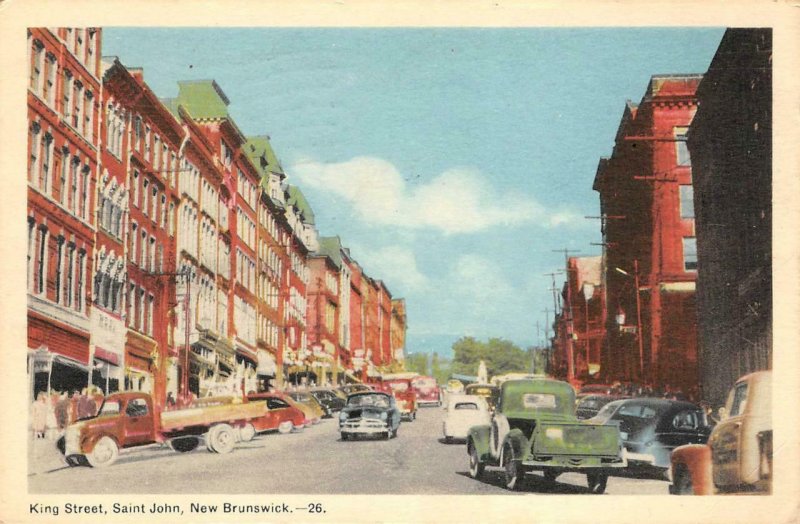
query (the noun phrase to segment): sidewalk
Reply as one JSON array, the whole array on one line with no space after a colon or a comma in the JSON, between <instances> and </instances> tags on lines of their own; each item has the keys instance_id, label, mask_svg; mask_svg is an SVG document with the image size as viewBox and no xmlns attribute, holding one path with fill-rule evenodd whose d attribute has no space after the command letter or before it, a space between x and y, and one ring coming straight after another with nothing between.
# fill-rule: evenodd
<instances>
[{"instance_id":1,"label":"sidewalk","mask_svg":"<svg viewBox=\"0 0 800 524\"><path fill-rule=\"evenodd\" d=\"M57 439L34 439L31 435L28 445L28 476L43 474L53 470L62 468L67 466L62 455L56 447Z\"/></svg>"}]
</instances>

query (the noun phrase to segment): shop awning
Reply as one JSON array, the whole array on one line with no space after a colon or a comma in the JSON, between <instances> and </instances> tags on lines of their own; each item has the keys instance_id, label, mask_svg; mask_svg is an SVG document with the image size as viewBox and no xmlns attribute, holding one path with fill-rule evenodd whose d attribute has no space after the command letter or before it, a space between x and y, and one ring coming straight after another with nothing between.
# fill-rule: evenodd
<instances>
[{"instance_id":1,"label":"shop awning","mask_svg":"<svg viewBox=\"0 0 800 524\"><path fill-rule=\"evenodd\" d=\"M94 352L94 358L99 359L116 366L119 366L120 360L120 356L116 353L107 350L100 347L95 347Z\"/></svg>"},{"instance_id":2,"label":"shop awning","mask_svg":"<svg viewBox=\"0 0 800 524\"><path fill-rule=\"evenodd\" d=\"M256 371L257 375L270 376L275 376L277 373L277 367L275 359L269 352L262 350L258 350L258 365Z\"/></svg>"}]
</instances>

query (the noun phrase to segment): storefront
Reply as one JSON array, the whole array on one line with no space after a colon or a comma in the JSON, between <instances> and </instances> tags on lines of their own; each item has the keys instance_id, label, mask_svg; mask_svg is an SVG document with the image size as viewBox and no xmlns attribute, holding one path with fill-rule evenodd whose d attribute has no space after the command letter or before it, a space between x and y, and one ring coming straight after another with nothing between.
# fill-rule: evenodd
<instances>
[{"instance_id":1,"label":"storefront","mask_svg":"<svg viewBox=\"0 0 800 524\"><path fill-rule=\"evenodd\" d=\"M126 328L122 319L105 312L98 308L92 308L90 315L91 332L90 349L92 357L91 383L98 388L105 394L117 391L124 385L123 363L125 352L125 340Z\"/></svg>"},{"instance_id":2,"label":"storefront","mask_svg":"<svg viewBox=\"0 0 800 524\"><path fill-rule=\"evenodd\" d=\"M89 385L89 374L87 365L71 358L51 352L47 346L42 346L37 349L28 352L28 367L29 389L31 396L31 401L37 397L40 392L68 392L81 391Z\"/></svg>"},{"instance_id":3,"label":"storefront","mask_svg":"<svg viewBox=\"0 0 800 524\"><path fill-rule=\"evenodd\" d=\"M257 352L258 358L258 362L256 370L256 392L268 391L277 387L276 381L277 377L277 365L275 359L272 354L265 350L259 349Z\"/></svg>"},{"instance_id":4,"label":"storefront","mask_svg":"<svg viewBox=\"0 0 800 524\"><path fill-rule=\"evenodd\" d=\"M129 329L127 336L125 351L124 374L124 390L129 391L139 391L151 394L153 393L153 376L151 370L152 368L153 356L157 354L155 341Z\"/></svg>"}]
</instances>

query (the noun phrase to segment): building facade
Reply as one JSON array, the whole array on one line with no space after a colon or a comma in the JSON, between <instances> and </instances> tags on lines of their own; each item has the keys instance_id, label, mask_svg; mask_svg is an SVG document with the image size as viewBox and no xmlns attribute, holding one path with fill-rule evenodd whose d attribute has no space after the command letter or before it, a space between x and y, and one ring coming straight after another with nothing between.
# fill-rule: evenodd
<instances>
[{"instance_id":1,"label":"building facade","mask_svg":"<svg viewBox=\"0 0 800 524\"><path fill-rule=\"evenodd\" d=\"M604 279L607 309L605 353L601 363L605 379L633 381L659 388L681 389L688 394L697 388L697 322L695 310L695 282L697 274L697 245L695 237L691 164L685 137L697 107L695 93L702 75L666 75L652 77L640 104L627 103L620 123L611 157L600 161L593 187L600 195L605 264Z\"/></svg>"},{"instance_id":2,"label":"building facade","mask_svg":"<svg viewBox=\"0 0 800 524\"><path fill-rule=\"evenodd\" d=\"M101 30L93 28L30 28L28 32L29 79L27 97L28 130L27 155L28 203L27 300L29 393L34 397L41 391L82 390L90 385L93 373L92 324L101 324L92 314L92 299L95 292L92 281L92 271L95 265L96 201L100 144L101 108L101 67L99 58L101 49ZM108 329L118 344L120 326L118 322Z\"/></svg>"},{"instance_id":3,"label":"building facade","mask_svg":"<svg viewBox=\"0 0 800 524\"><path fill-rule=\"evenodd\" d=\"M698 272L697 305L700 322L699 359L703 398L716 406L724 403L727 391L739 377L747 373L772 367L772 230L771 226L772 178L772 78L771 73L772 35L770 29L728 29L697 92L699 107L689 132L688 145L692 155L695 190L694 199L696 213L698 246Z\"/></svg>"}]
</instances>

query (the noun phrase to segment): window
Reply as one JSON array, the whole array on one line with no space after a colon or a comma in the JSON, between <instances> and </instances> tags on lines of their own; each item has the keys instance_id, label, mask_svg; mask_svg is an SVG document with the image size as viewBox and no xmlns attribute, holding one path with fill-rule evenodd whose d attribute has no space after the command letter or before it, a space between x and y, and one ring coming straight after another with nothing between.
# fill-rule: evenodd
<instances>
[{"instance_id":1,"label":"window","mask_svg":"<svg viewBox=\"0 0 800 524\"><path fill-rule=\"evenodd\" d=\"M60 304L62 300L63 270L64 241L66 241L62 235L56 238L57 248L57 256L55 270L55 302Z\"/></svg>"},{"instance_id":2,"label":"window","mask_svg":"<svg viewBox=\"0 0 800 524\"><path fill-rule=\"evenodd\" d=\"M154 222L158 223L156 214L157 210L158 200L158 189L154 184L152 187L151 197L152 197L150 202L151 206L151 210L150 214L151 218Z\"/></svg>"},{"instance_id":3,"label":"window","mask_svg":"<svg viewBox=\"0 0 800 524\"><path fill-rule=\"evenodd\" d=\"M40 160L39 158L41 146L41 140L40 125L35 122L31 125L30 132L30 148L29 171L29 181L35 185L37 181L39 170L39 164Z\"/></svg>"},{"instance_id":4,"label":"window","mask_svg":"<svg viewBox=\"0 0 800 524\"><path fill-rule=\"evenodd\" d=\"M694 218L693 185L680 185L680 204L681 218L688 219Z\"/></svg>"},{"instance_id":5,"label":"window","mask_svg":"<svg viewBox=\"0 0 800 524\"><path fill-rule=\"evenodd\" d=\"M684 271L697 271L697 267L698 261L697 256L696 237L683 237Z\"/></svg>"},{"instance_id":6,"label":"window","mask_svg":"<svg viewBox=\"0 0 800 524\"><path fill-rule=\"evenodd\" d=\"M71 119L70 121L72 126L75 130L80 132L80 127L82 123L83 117L83 84L78 81L73 82L74 91L73 102L74 106L71 115Z\"/></svg>"},{"instance_id":7,"label":"window","mask_svg":"<svg viewBox=\"0 0 800 524\"><path fill-rule=\"evenodd\" d=\"M67 184L69 165L70 167L70 156L68 148L65 145L62 149L61 165L60 172L60 183L59 187L60 195L60 203L66 207Z\"/></svg>"},{"instance_id":8,"label":"window","mask_svg":"<svg viewBox=\"0 0 800 524\"><path fill-rule=\"evenodd\" d=\"M149 209L148 200L148 194L149 180L144 177L143 182L142 198L141 205L142 212L146 217L148 214L148 207Z\"/></svg>"},{"instance_id":9,"label":"window","mask_svg":"<svg viewBox=\"0 0 800 524\"><path fill-rule=\"evenodd\" d=\"M133 177L132 185L133 195L133 203L136 207L140 207L139 200L139 172L134 170Z\"/></svg>"},{"instance_id":10,"label":"window","mask_svg":"<svg viewBox=\"0 0 800 524\"><path fill-rule=\"evenodd\" d=\"M735 387L734 391L731 393L732 397L729 401L730 405L728 411L728 415L732 417L740 415L744 413L747 404L748 388L747 382L743 382Z\"/></svg>"},{"instance_id":11,"label":"window","mask_svg":"<svg viewBox=\"0 0 800 524\"><path fill-rule=\"evenodd\" d=\"M138 225L134 220L131 224L131 230L129 252L129 257L131 262L135 263L137 259L136 257L136 253L138 234Z\"/></svg>"},{"instance_id":12,"label":"window","mask_svg":"<svg viewBox=\"0 0 800 524\"><path fill-rule=\"evenodd\" d=\"M143 122L141 116L137 115L134 120L134 138L135 142L134 147L137 151L141 151L141 144L143 132Z\"/></svg>"},{"instance_id":13,"label":"window","mask_svg":"<svg viewBox=\"0 0 800 524\"><path fill-rule=\"evenodd\" d=\"M43 44L36 39L33 43L32 57L30 68L31 66L29 87L38 94L41 94L41 86L43 63L44 53L45 53Z\"/></svg>"},{"instance_id":14,"label":"window","mask_svg":"<svg viewBox=\"0 0 800 524\"><path fill-rule=\"evenodd\" d=\"M78 182L80 162L79 158L77 156L73 156L71 163L70 184L70 190L68 208L74 213L76 213L78 193Z\"/></svg>"},{"instance_id":15,"label":"window","mask_svg":"<svg viewBox=\"0 0 800 524\"><path fill-rule=\"evenodd\" d=\"M145 400L141 398L136 398L131 400L128 404L126 408L126 416L131 417L139 417L146 416L148 412L147 404Z\"/></svg>"},{"instance_id":16,"label":"window","mask_svg":"<svg viewBox=\"0 0 800 524\"><path fill-rule=\"evenodd\" d=\"M56 57L51 53L47 53L45 65L45 76L43 94L43 98L49 106L53 107L55 103L55 94L56 90L55 87L57 70Z\"/></svg>"},{"instance_id":17,"label":"window","mask_svg":"<svg viewBox=\"0 0 800 524\"><path fill-rule=\"evenodd\" d=\"M53 141L53 136L46 132L44 139L43 147L41 176L39 186L41 191L46 194L50 194L52 189L50 184L52 167L52 159L54 146Z\"/></svg>"},{"instance_id":18,"label":"window","mask_svg":"<svg viewBox=\"0 0 800 524\"><path fill-rule=\"evenodd\" d=\"M127 311L126 318L128 327L133 327L135 318L134 317L136 309L135 306L135 294L136 288L134 282L129 282L128 298L127 303Z\"/></svg>"},{"instance_id":19,"label":"window","mask_svg":"<svg viewBox=\"0 0 800 524\"><path fill-rule=\"evenodd\" d=\"M677 165L682 166L690 166L691 164L690 156L686 140L686 135L688 128L684 127L674 127L674 132L676 147Z\"/></svg>"},{"instance_id":20,"label":"window","mask_svg":"<svg viewBox=\"0 0 800 524\"><path fill-rule=\"evenodd\" d=\"M145 160L150 161L151 141L151 130L149 126L146 126L145 137L145 150L144 154Z\"/></svg>"},{"instance_id":21,"label":"window","mask_svg":"<svg viewBox=\"0 0 800 524\"><path fill-rule=\"evenodd\" d=\"M65 69L62 90L62 109L63 117L68 120L72 109L72 105L73 77L70 71L66 70Z\"/></svg>"},{"instance_id":22,"label":"window","mask_svg":"<svg viewBox=\"0 0 800 524\"><path fill-rule=\"evenodd\" d=\"M27 261L27 287L30 292L33 281L33 277L35 254L36 231L34 218L28 216L28 238Z\"/></svg>"},{"instance_id":23,"label":"window","mask_svg":"<svg viewBox=\"0 0 800 524\"><path fill-rule=\"evenodd\" d=\"M148 311L146 331L147 334L152 337L153 335L153 328L154 306L154 295L150 294L148 296Z\"/></svg>"},{"instance_id":24,"label":"window","mask_svg":"<svg viewBox=\"0 0 800 524\"><path fill-rule=\"evenodd\" d=\"M35 291L39 294L44 294L46 283L46 270L47 266L46 262L47 250L47 241L48 233L46 228L40 226L38 233L38 246L36 274L36 282Z\"/></svg>"},{"instance_id":25,"label":"window","mask_svg":"<svg viewBox=\"0 0 800 524\"><path fill-rule=\"evenodd\" d=\"M80 250L78 258L77 277L77 281L75 301L75 310L82 312L83 308L84 285L85 279L86 251Z\"/></svg>"},{"instance_id":26,"label":"window","mask_svg":"<svg viewBox=\"0 0 800 524\"><path fill-rule=\"evenodd\" d=\"M85 122L84 134L89 142L93 142L94 135L93 124L93 96L92 92L87 91L85 95L84 110L85 114L84 118ZM117 146L121 146L121 140L119 145Z\"/></svg>"},{"instance_id":27,"label":"window","mask_svg":"<svg viewBox=\"0 0 800 524\"><path fill-rule=\"evenodd\" d=\"M81 171L81 195L80 206L77 213L81 218L86 219L88 212L88 187L90 176L90 168L86 163Z\"/></svg>"},{"instance_id":28,"label":"window","mask_svg":"<svg viewBox=\"0 0 800 524\"><path fill-rule=\"evenodd\" d=\"M146 263L147 259L146 257L147 247L147 231L142 228L141 231L141 241L140 250L139 267L143 269L146 267Z\"/></svg>"},{"instance_id":29,"label":"window","mask_svg":"<svg viewBox=\"0 0 800 524\"><path fill-rule=\"evenodd\" d=\"M232 161L232 156L233 158L232 152L228 145L223 141L221 141L221 156L223 163L226 167L230 168Z\"/></svg>"}]
</instances>

